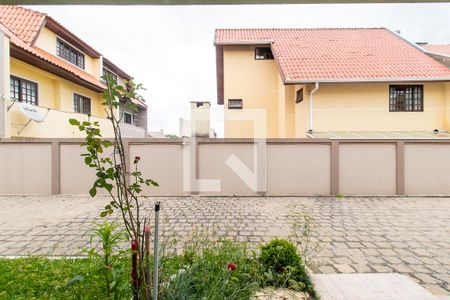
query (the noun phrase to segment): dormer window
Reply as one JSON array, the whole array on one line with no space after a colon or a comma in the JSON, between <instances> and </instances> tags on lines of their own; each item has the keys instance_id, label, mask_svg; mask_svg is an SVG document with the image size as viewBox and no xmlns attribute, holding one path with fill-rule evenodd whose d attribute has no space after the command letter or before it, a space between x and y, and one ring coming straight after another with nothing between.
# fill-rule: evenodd
<instances>
[{"instance_id":1,"label":"dormer window","mask_svg":"<svg viewBox=\"0 0 450 300\"><path fill-rule=\"evenodd\" d=\"M111 77L117 82L118 76L114 73L105 67L103 67L103 76L106 76L107 75Z\"/></svg>"},{"instance_id":2,"label":"dormer window","mask_svg":"<svg viewBox=\"0 0 450 300\"><path fill-rule=\"evenodd\" d=\"M85 67L85 59L84 54L79 51L67 43L58 38L57 41L57 47L56 52L58 56L66 60L82 69L86 68Z\"/></svg>"},{"instance_id":3,"label":"dormer window","mask_svg":"<svg viewBox=\"0 0 450 300\"><path fill-rule=\"evenodd\" d=\"M257 60L261 60L274 59L273 54L270 47L256 47L255 50L255 59Z\"/></svg>"}]
</instances>

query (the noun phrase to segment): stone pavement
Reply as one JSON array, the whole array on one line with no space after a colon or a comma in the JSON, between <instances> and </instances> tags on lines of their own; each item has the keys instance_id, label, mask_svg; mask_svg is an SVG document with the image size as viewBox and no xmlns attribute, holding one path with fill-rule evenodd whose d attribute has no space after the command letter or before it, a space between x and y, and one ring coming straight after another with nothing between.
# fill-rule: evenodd
<instances>
[{"instance_id":1,"label":"stone pavement","mask_svg":"<svg viewBox=\"0 0 450 300\"><path fill-rule=\"evenodd\" d=\"M439 300L428 291L406 276L393 273L370 273L368 274L313 274L312 277L316 292L320 295L321 300L414 300Z\"/></svg>"},{"instance_id":2,"label":"stone pavement","mask_svg":"<svg viewBox=\"0 0 450 300\"><path fill-rule=\"evenodd\" d=\"M314 273L398 273L406 275L435 295L450 295L450 198L397 198L381 197L369 198L347 197L343 198L321 197L162 197L145 200L144 209L151 215L154 200L159 200L162 204L163 235L168 239L175 233L179 241L192 239L192 232L203 232L208 229L208 236L213 240L219 235L226 235L237 240L250 242L256 246L275 237L287 237L295 227L298 237L304 232L298 228L304 226L304 215L311 216L314 220L308 245L309 250L319 244L318 252L313 258L312 269ZM80 255L83 248L87 247L89 238L86 232L93 227L92 223L108 200L105 196L94 199L85 196L0 196L0 256L21 255Z\"/></svg>"}]
</instances>

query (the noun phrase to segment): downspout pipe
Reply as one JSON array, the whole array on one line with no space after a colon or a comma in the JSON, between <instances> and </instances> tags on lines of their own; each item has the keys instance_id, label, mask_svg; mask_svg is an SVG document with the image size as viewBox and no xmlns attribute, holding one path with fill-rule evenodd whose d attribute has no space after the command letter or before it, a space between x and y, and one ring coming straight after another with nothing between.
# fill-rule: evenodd
<instances>
[{"instance_id":1,"label":"downspout pipe","mask_svg":"<svg viewBox=\"0 0 450 300\"><path fill-rule=\"evenodd\" d=\"M308 132L313 132L313 94L317 92L319 89L319 82L316 82L315 84L315 88L310 92L309 103L309 128Z\"/></svg>"}]
</instances>

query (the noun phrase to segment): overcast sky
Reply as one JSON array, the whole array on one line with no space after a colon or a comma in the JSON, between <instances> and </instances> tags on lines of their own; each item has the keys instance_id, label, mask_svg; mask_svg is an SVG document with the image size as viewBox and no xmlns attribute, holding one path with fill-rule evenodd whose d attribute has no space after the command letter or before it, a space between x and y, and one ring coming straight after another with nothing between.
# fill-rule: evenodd
<instances>
[{"instance_id":1,"label":"overcast sky","mask_svg":"<svg viewBox=\"0 0 450 300\"><path fill-rule=\"evenodd\" d=\"M142 93L149 106L149 130L157 130L163 128L166 133L178 133L178 117L189 117L189 101L206 100L213 104L213 126L221 134L222 108L216 104L215 50L213 44L215 28L262 28L349 27L386 27L392 30L400 30L403 36L414 42L450 43L450 29L449 24L450 4L347 4L343 5L298 5L224 6L31 6L32 9L47 13L135 78L136 82L143 84L148 89Z\"/></svg>"}]
</instances>

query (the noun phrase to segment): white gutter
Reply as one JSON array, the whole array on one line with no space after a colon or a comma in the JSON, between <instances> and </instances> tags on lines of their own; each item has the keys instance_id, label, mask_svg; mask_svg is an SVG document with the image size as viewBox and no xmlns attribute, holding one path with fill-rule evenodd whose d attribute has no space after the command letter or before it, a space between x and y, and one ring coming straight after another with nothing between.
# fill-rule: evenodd
<instances>
[{"instance_id":1,"label":"white gutter","mask_svg":"<svg viewBox=\"0 0 450 300\"><path fill-rule=\"evenodd\" d=\"M309 132L312 132L313 130L313 94L318 91L319 87L319 82L316 82L315 84L315 88L310 92L309 105Z\"/></svg>"}]
</instances>

